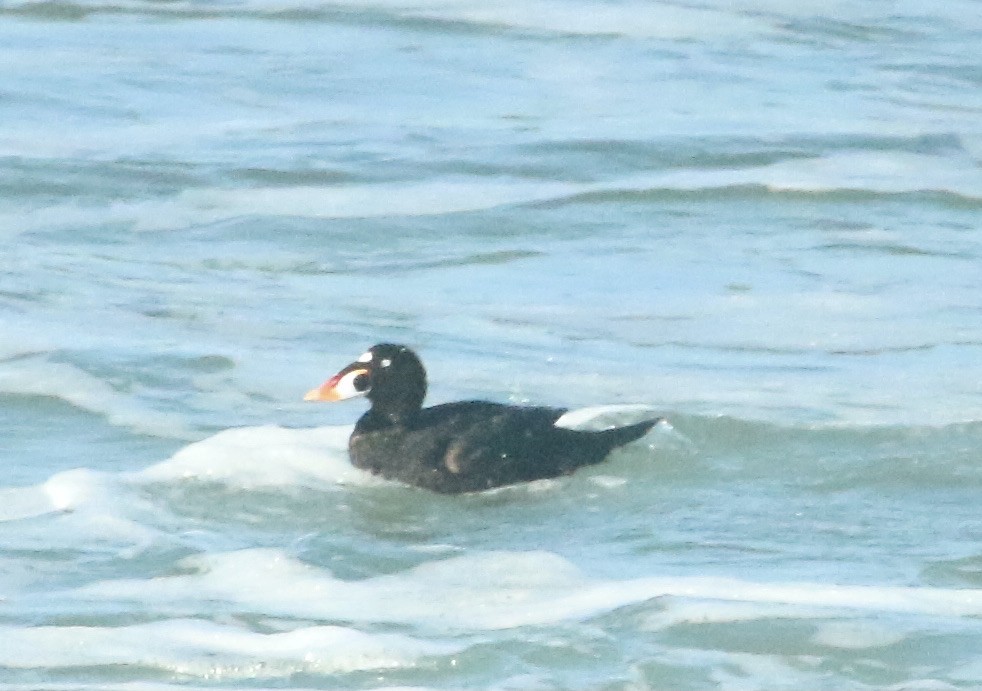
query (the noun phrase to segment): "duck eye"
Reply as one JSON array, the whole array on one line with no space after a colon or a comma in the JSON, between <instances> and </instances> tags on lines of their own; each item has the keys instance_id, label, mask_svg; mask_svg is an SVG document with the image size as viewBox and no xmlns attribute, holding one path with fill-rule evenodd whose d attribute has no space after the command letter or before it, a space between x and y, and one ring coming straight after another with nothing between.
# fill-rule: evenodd
<instances>
[{"instance_id":1,"label":"duck eye","mask_svg":"<svg viewBox=\"0 0 982 691\"><path fill-rule=\"evenodd\" d=\"M366 391L369 387L369 378L367 374L362 373L355 377L352 383L353 388L358 392L362 392Z\"/></svg>"}]
</instances>

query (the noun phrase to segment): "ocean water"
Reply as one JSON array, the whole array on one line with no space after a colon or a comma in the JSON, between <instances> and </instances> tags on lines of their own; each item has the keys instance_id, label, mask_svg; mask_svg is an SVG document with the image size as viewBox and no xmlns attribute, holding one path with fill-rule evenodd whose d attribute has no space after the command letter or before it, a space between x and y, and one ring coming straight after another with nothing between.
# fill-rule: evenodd
<instances>
[{"instance_id":1,"label":"ocean water","mask_svg":"<svg viewBox=\"0 0 982 691\"><path fill-rule=\"evenodd\" d=\"M982 6L975 0L643 2L628 0L4 0L0 15L0 690L360 689L623 690L660 689L982 689ZM301 396L377 341L405 342L418 350L430 369L430 402L474 398L570 406L617 421L639 404L667 421L602 465L563 478L465 496L445 497L372 478L348 465L345 440L365 404L307 405Z\"/></svg>"}]
</instances>

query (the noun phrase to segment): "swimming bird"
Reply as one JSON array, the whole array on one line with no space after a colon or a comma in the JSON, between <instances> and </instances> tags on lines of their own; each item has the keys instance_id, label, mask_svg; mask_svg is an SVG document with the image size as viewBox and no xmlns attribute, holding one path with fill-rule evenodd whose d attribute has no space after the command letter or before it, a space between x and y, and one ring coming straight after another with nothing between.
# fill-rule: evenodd
<instances>
[{"instance_id":1,"label":"swimming bird","mask_svg":"<svg viewBox=\"0 0 982 691\"><path fill-rule=\"evenodd\" d=\"M304 395L307 401L338 401L366 395L371 407L357 422L348 442L352 465L389 479L443 493L474 492L505 485L568 474L582 466L600 463L615 448L642 437L660 420L654 419L630 425L597 431L572 430L554 424L567 412L564 408L520 406L473 400L422 407L427 388L426 372L418 356L407 346L383 343L374 346L323 384Z\"/></svg>"}]
</instances>

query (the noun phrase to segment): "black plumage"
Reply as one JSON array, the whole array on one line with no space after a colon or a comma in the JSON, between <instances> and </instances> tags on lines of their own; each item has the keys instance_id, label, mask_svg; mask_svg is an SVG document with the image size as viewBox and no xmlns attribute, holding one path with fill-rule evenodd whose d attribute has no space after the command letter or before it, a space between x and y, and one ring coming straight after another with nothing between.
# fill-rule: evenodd
<instances>
[{"instance_id":1,"label":"black plumage","mask_svg":"<svg viewBox=\"0 0 982 691\"><path fill-rule=\"evenodd\" d=\"M454 402L423 408L427 375L418 357L406 346L379 343L324 384L306 395L306 400L340 400L366 394L372 406L358 421L348 443L352 464L386 478L444 493L469 492L567 474L582 466L600 463L614 448L640 438L657 423L658 419L600 431L582 431L558 427L554 424L567 410L562 408L517 406L481 401Z\"/></svg>"}]
</instances>

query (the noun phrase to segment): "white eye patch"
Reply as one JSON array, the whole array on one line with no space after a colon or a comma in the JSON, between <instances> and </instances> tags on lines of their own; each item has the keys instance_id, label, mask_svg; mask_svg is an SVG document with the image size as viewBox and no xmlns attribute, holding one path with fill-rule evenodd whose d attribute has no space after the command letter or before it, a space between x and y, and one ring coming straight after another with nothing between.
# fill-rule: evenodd
<instances>
[{"instance_id":1,"label":"white eye patch","mask_svg":"<svg viewBox=\"0 0 982 691\"><path fill-rule=\"evenodd\" d=\"M382 368L389 367L391 364L391 359L387 358L383 358L385 359L382 359L380 364Z\"/></svg>"},{"instance_id":2,"label":"white eye patch","mask_svg":"<svg viewBox=\"0 0 982 691\"><path fill-rule=\"evenodd\" d=\"M368 390L367 381L367 374L365 370L358 369L350 372L341 377L333 387L338 397L338 401L366 394Z\"/></svg>"}]
</instances>

